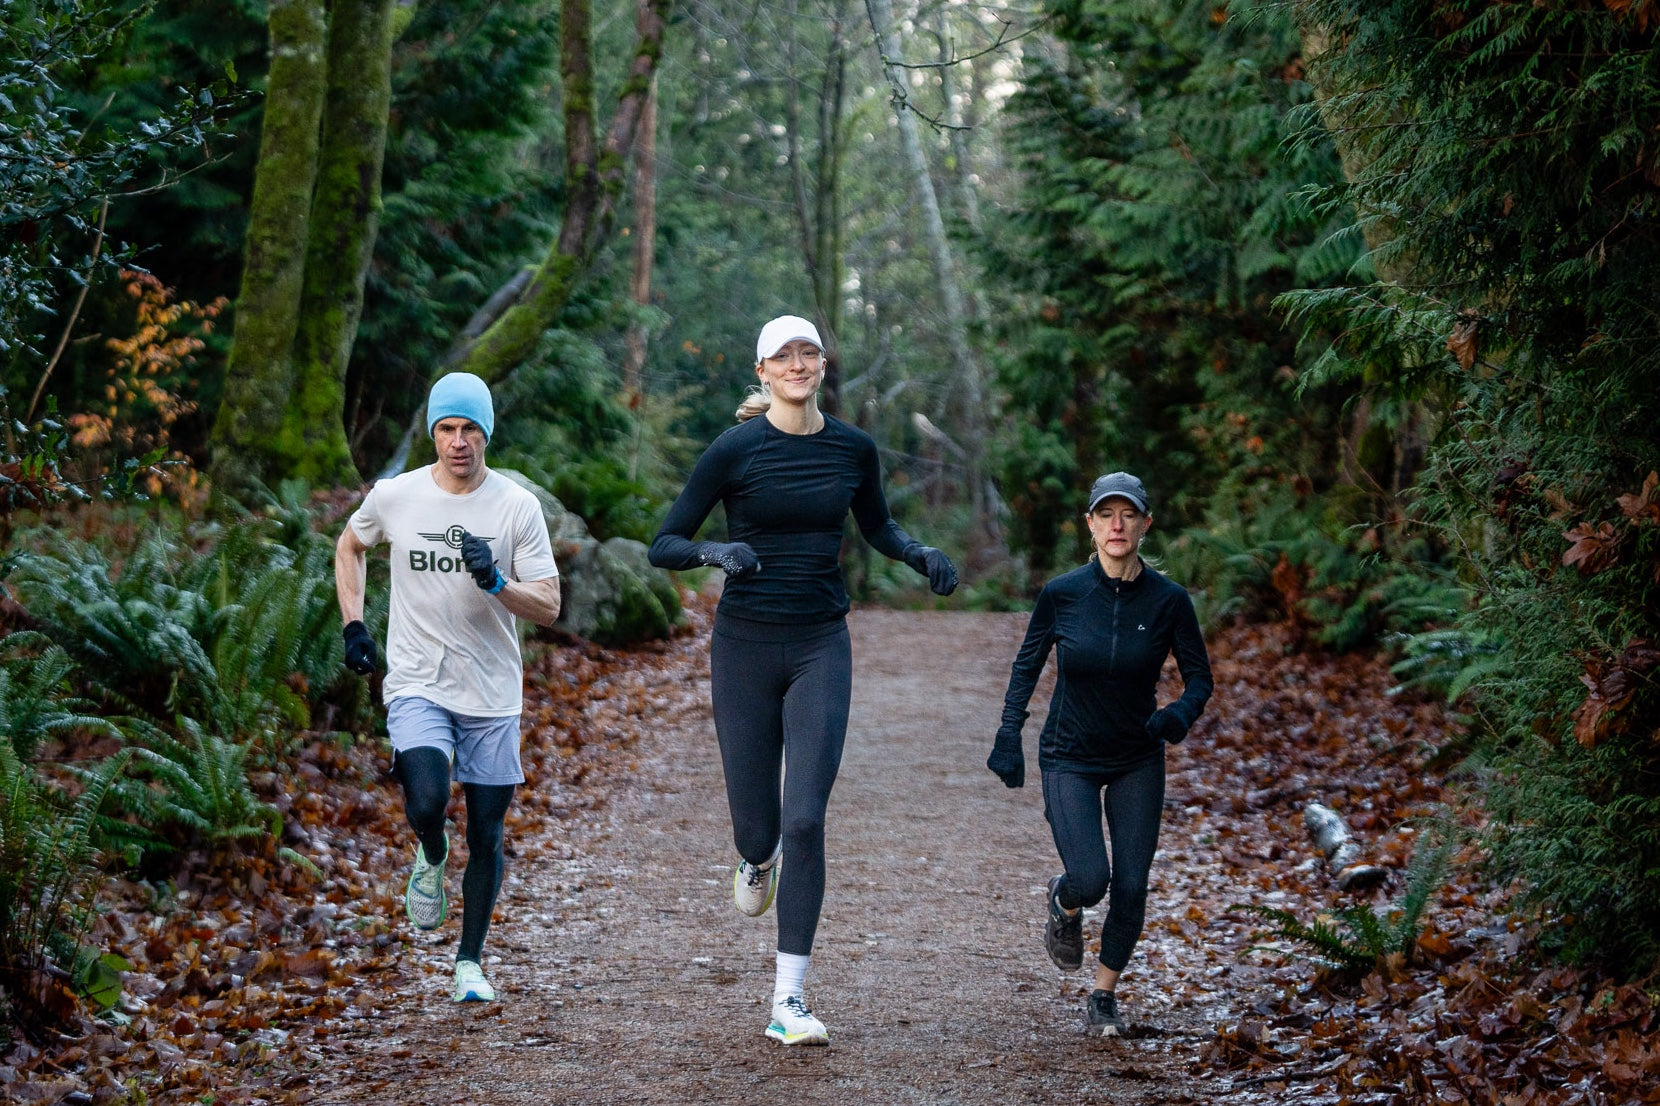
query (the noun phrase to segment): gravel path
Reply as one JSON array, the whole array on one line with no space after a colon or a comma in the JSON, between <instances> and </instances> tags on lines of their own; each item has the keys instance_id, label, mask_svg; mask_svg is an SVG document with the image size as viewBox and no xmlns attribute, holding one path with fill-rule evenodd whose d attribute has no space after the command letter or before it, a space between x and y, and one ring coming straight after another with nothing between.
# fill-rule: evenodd
<instances>
[{"instance_id":1,"label":"gravel path","mask_svg":"<svg viewBox=\"0 0 1660 1106\"><path fill-rule=\"evenodd\" d=\"M1094 950L1079 973L1059 973L1041 951L1042 890L1057 864L1042 815L1033 746L1048 688L1041 687L1028 728L1029 786L1008 792L983 767L1024 615L861 611L852 615L855 699L845 762L829 811L829 884L807 997L831 1031L831 1047L786 1049L764 1038L772 980L773 916L745 919L730 904L731 843L707 698L706 663L657 690L641 724L637 770L615 793L593 838L525 845L512 860L485 965L504 1001L455 1007L446 995L456 924L416 940L395 1000L335 1033L330 1066L314 1073L302 1095L313 1102L548 1104L833 1103L1209 1103L1229 1099L1228 1085L1194 1063L1208 1033L1248 1000L1252 974L1236 962L1237 936L1189 907L1227 895L1223 867L1192 840L1204 818L1182 802L1179 776L1203 750L1178 749L1145 938L1121 985L1122 1005L1137 1030L1129 1040L1084 1037L1081 1012ZM1099 913L1089 913L1085 937L1099 936Z\"/></svg>"}]
</instances>

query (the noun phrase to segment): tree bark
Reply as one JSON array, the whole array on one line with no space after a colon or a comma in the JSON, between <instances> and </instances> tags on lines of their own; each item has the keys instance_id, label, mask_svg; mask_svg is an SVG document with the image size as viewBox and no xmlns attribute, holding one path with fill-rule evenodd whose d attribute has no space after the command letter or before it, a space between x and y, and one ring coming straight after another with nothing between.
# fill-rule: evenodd
<instances>
[{"instance_id":1,"label":"tree bark","mask_svg":"<svg viewBox=\"0 0 1660 1106\"><path fill-rule=\"evenodd\" d=\"M308 233L319 146L319 125L326 94L326 20L323 0L271 0L268 14L271 55L258 167L250 210L246 255L223 397L211 437L212 470L216 495L240 497L256 494L273 469L272 460L293 387L292 353L300 314Z\"/></svg>"},{"instance_id":2,"label":"tree bark","mask_svg":"<svg viewBox=\"0 0 1660 1106\"><path fill-rule=\"evenodd\" d=\"M830 21L831 38L824 62L817 101L817 132L813 165L805 164L799 95L791 98L787 118L790 169L796 218L814 301L813 318L828 349L820 402L829 413L842 414L842 380L839 337L842 326L841 284L843 280L841 194L842 123L845 98L846 43L842 8L838 6ZM791 73L799 69L794 56L796 40L789 43ZM790 26L798 22L792 13Z\"/></svg>"},{"instance_id":3,"label":"tree bark","mask_svg":"<svg viewBox=\"0 0 1660 1106\"><path fill-rule=\"evenodd\" d=\"M517 300L477 338L458 342L443 368L471 372L493 383L533 354L543 333L557 321L582 276L586 274L611 223L617 199L626 183L626 168L660 54L670 0L645 0L637 16L637 47L604 145L597 143L593 94L591 12L590 0L566 0L562 7L562 41L561 64L566 120L566 168L569 193L560 234Z\"/></svg>"},{"instance_id":4,"label":"tree bark","mask_svg":"<svg viewBox=\"0 0 1660 1106\"><path fill-rule=\"evenodd\" d=\"M649 307L655 248L656 191L656 166L657 82L654 75L642 117L635 151L633 261L631 297L639 308ZM646 323L638 322L631 326L627 334L623 370L623 389L632 403L636 403L641 391L643 369L646 358L648 337Z\"/></svg>"},{"instance_id":5,"label":"tree bark","mask_svg":"<svg viewBox=\"0 0 1660 1106\"><path fill-rule=\"evenodd\" d=\"M277 450L284 475L319 483L352 484L358 480L344 426L345 376L363 305L364 286L373 255L381 208L381 181L390 106L394 0L335 0L329 33L328 86L307 254L305 288L294 354L294 390Z\"/></svg>"}]
</instances>

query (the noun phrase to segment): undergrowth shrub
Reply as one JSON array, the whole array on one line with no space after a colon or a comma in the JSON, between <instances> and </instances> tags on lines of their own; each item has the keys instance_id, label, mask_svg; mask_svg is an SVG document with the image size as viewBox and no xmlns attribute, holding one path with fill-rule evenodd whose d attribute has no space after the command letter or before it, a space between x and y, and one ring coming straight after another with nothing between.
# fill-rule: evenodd
<instances>
[{"instance_id":1,"label":"undergrowth shrub","mask_svg":"<svg viewBox=\"0 0 1660 1106\"><path fill-rule=\"evenodd\" d=\"M89 979L92 959L81 956L81 942L87 932L100 873L95 821L106 798L132 756L125 750L83 776L84 788L73 800L40 778L17 754L10 742L0 742L0 978L11 1005L10 1016L28 1032L42 1032L66 1021L76 1008L72 987Z\"/></svg>"},{"instance_id":2,"label":"undergrowth shrub","mask_svg":"<svg viewBox=\"0 0 1660 1106\"><path fill-rule=\"evenodd\" d=\"M1453 622L1467 605L1468 597L1432 545L1422 540L1386 541L1387 528L1358 520L1342 495L1303 496L1286 483L1260 483L1247 494L1220 496L1208 506L1203 526L1186 529L1167 543L1149 539L1165 571L1192 592L1201 623L1212 628L1230 620L1286 619L1294 623L1306 643L1337 652L1369 647L1410 632Z\"/></svg>"},{"instance_id":3,"label":"undergrowth shrub","mask_svg":"<svg viewBox=\"0 0 1660 1106\"><path fill-rule=\"evenodd\" d=\"M81 688L80 697L60 698L59 715L73 707L83 726L99 725L134 748L133 775L114 789L125 820L110 819L102 830L111 840L147 851L197 840L214 847L277 832L275 813L249 789L248 772L282 767L318 713L354 724L369 705L360 680L348 676L340 663L342 646L332 580L333 542L319 532L302 486L284 487L267 512L172 533L156 528L113 548L51 530L28 534L32 547L13 573L18 593L48 646L52 674ZM39 693L30 692L5 709L34 717ZM384 602L366 612L378 625L384 621Z\"/></svg>"},{"instance_id":4,"label":"undergrowth shrub","mask_svg":"<svg viewBox=\"0 0 1660 1106\"><path fill-rule=\"evenodd\" d=\"M76 667L67 653L41 633L21 630L0 639L0 731L8 737L14 753L25 764L31 762L37 749L48 741L81 733L118 734L111 723L94 713L97 703L73 693L70 677Z\"/></svg>"},{"instance_id":5,"label":"undergrowth shrub","mask_svg":"<svg viewBox=\"0 0 1660 1106\"><path fill-rule=\"evenodd\" d=\"M1339 979L1350 980L1373 971L1387 970L1392 960L1409 960L1422 932L1423 916L1434 895L1444 886L1454 848L1445 833L1436 833L1430 841L1421 840L1407 871L1405 890L1399 903L1381 914L1368 904L1356 903L1306 921L1289 910L1249 903L1233 904L1230 909L1255 916L1268 923L1271 934L1299 945L1300 954Z\"/></svg>"}]
</instances>

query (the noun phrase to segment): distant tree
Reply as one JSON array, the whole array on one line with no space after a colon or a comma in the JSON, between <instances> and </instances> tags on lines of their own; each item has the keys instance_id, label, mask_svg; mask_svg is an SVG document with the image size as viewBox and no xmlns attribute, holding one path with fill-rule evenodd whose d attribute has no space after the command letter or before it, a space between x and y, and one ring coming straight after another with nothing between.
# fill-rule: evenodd
<instances>
[{"instance_id":1,"label":"distant tree","mask_svg":"<svg viewBox=\"0 0 1660 1106\"><path fill-rule=\"evenodd\" d=\"M393 0L337 0L328 11L321 0L272 0L269 11L271 62L244 269L224 393L213 432L213 472L217 494L241 496L291 477L329 484L356 481L343 421L345 373L357 325L379 217L381 164L385 147L390 90Z\"/></svg>"},{"instance_id":2,"label":"distant tree","mask_svg":"<svg viewBox=\"0 0 1660 1106\"><path fill-rule=\"evenodd\" d=\"M271 5L272 70L235 343L214 436L214 473L221 490L233 494L289 475L322 482L356 479L344 424L346 374L378 219L391 75L391 0L357 0L325 12L316 0L289 0ZM539 264L515 275L486 299L450 344L449 354L429 361L428 376L460 368L496 382L533 355L591 266L609 230L666 23L667 0L656 0L639 8L637 42L608 135L598 137L591 5L585 0L566 0L559 13L565 156L564 206L557 238Z\"/></svg>"},{"instance_id":3,"label":"distant tree","mask_svg":"<svg viewBox=\"0 0 1660 1106\"><path fill-rule=\"evenodd\" d=\"M1135 0L1121 4L1049 4L1054 46L1026 43L1022 87L1009 103L1005 133L1023 185L1008 204L1008 226L987 239L988 270L1007 279L1011 304L1002 311L999 379L1004 416L991 447L1013 518L1013 536L1038 578L1082 553L1076 518L1080 494L1100 471L1128 468L1147 477L1165 534L1202 522L1211 505L1260 502L1269 487L1321 489L1341 481L1339 407L1353 385L1299 390L1296 369L1305 358L1271 298L1291 288L1334 281L1361 255L1357 242L1338 233L1353 216L1307 203L1306 189L1339 179L1338 159L1328 141L1284 155L1293 110L1310 99L1295 29L1282 9L1238 17L1211 4Z\"/></svg>"}]
</instances>

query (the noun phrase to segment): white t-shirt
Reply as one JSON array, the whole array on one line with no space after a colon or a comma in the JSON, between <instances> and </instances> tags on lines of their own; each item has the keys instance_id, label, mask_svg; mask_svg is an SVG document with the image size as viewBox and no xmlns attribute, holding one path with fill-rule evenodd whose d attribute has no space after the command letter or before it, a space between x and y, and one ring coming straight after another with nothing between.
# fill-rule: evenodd
<instances>
[{"instance_id":1,"label":"white t-shirt","mask_svg":"<svg viewBox=\"0 0 1660 1106\"><path fill-rule=\"evenodd\" d=\"M429 466L377 482L348 522L361 540L370 547L387 541L391 547L391 586L383 699L421 696L457 714L496 717L519 714L523 703L523 670L513 615L493 596L480 588L466 569L460 550L463 529L489 542L503 577L529 583L559 576L544 517L533 494L492 470L477 490L458 495L440 489Z\"/></svg>"}]
</instances>

